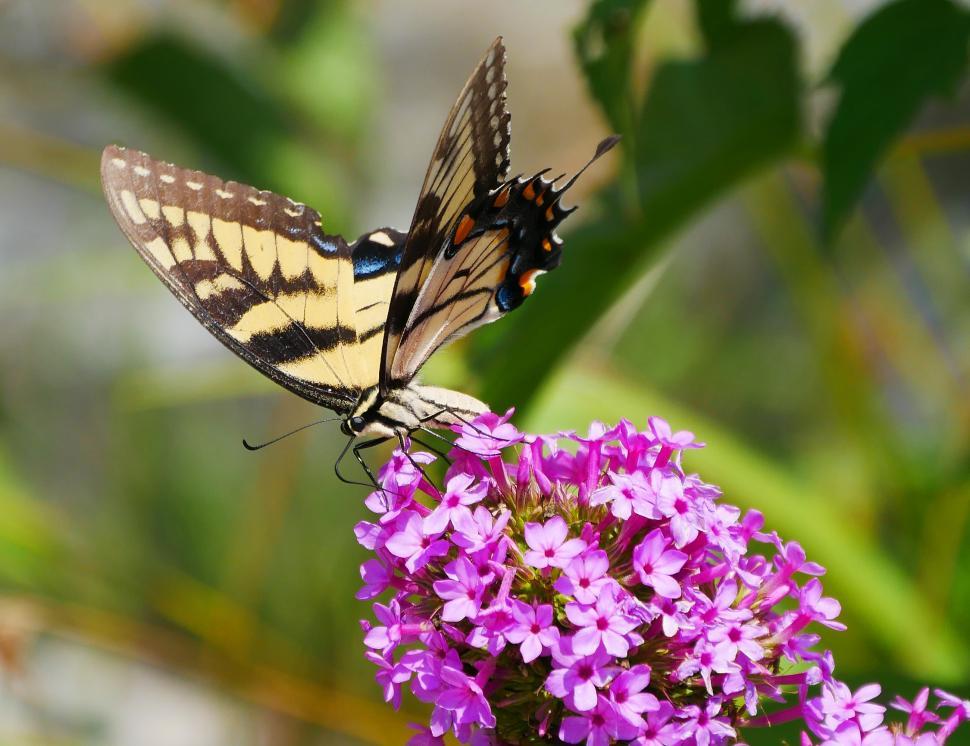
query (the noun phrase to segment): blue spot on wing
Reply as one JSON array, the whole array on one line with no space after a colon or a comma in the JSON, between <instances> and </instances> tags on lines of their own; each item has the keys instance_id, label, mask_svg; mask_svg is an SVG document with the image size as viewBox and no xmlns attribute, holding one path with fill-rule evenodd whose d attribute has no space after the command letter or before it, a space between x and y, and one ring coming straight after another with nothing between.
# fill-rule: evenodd
<instances>
[{"instance_id":1,"label":"blue spot on wing","mask_svg":"<svg viewBox=\"0 0 970 746\"><path fill-rule=\"evenodd\" d=\"M403 251L403 239L390 246L371 241L365 238L354 248L352 257L353 261L355 280L361 280L381 275L390 272L396 272L400 264Z\"/></svg>"}]
</instances>

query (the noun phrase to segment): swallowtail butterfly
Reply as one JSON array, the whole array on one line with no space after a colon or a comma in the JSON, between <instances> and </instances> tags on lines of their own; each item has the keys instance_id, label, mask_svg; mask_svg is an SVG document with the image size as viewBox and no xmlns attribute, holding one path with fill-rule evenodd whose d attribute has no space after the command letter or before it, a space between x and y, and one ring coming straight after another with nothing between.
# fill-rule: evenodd
<instances>
[{"instance_id":1,"label":"swallowtail butterfly","mask_svg":"<svg viewBox=\"0 0 970 746\"><path fill-rule=\"evenodd\" d=\"M543 177L548 168L531 177L509 177L510 116L506 108L505 50L500 37L493 43L464 86L441 131L407 234L388 227L371 231L349 244L343 237L326 233L316 210L273 193L151 159L143 153L114 146L105 148L100 169L104 191L114 218L142 258L188 310L227 347L284 388L340 414L345 434L401 438L422 426L444 428L488 410L485 404L467 394L417 383L416 374L428 358L443 345L519 306L534 290L537 276L558 266L563 243L554 231L568 213L559 200L582 170L560 188ZM587 166L615 144L616 137L602 141Z\"/></svg>"}]
</instances>

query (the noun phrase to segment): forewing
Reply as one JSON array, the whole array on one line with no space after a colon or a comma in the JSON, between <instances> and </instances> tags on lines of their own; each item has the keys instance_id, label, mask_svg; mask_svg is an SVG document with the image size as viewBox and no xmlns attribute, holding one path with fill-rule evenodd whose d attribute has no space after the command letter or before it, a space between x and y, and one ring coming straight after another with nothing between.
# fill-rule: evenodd
<instances>
[{"instance_id":1,"label":"forewing","mask_svg":"<svg viewBox=\"0 0 970 746\"><path fill-rule=\"evenodd\" d=\"M391 387L394 379L392 369L404 329L418 296L447 237L451 235L456 221L471 202L498 186L507 176L509 164L509 115L506 109L505 49L499 37L492 45L467 82L447 118L434 151L415 210L390 305L382 356L381 389L385 394Z\"/></svg>"},{"instance_id":2,"label":"forewing","mask_svg":"<svg viewBox=\"0 0 970 746\"><path fill-rule=\"evenodd\" d=\"M363 387L374 384L363 379L359 358L353 290L353 268L350 248L341 237L324 234L317 211L276 194L158 161L140 152L109 146L102 156L102 183L112 214L139 254L175 295L221 342L270 378L304 398L340 412L349 410Z\"/></svg>"}]
</instances>

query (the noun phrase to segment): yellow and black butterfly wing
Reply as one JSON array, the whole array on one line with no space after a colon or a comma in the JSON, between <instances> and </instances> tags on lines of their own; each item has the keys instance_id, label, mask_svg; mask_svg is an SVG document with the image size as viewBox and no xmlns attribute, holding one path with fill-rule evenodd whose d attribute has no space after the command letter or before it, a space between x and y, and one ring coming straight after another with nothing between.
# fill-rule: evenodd
<instances>
[{"instance_id":1,"label":"yellow and black butterfly wing","mask_svg":"<svg viewBox=\"0 0 970 746\"><path fill-rule=\"evenodd\" d=\"M390 303L406 237L405 233L392 228L383 228L365 233L351 245L354 274L353 296L359 348L360 373L363 380L376 384L380 376L383 342Z\"/></svg>"},{"instance_id":2,"label":"yellow and black butterfly wing","mask_svg":"<svg viewBox=\"0 0 970 746\"><path fill-rule=\"evenodd\" d=\"M362 389L377 384L377 366L365 364L358 341L352 253L344 238L323 233L318 212L276 194L157 161L141 152L110 146L103 152L101 172L104 191L114 218L145 261L176 296L220 341L271 379L304 398L342 413L350 410Z\"/></svg>"},{"instance_id":3,"label":"yellow and black butterfly wing","mask_svg":"<svg viewBox=\"0 0 970 746\"><path fill-rule=\"evenodd\" d=\"M382 353L381 392L385 394L403 379L394 376L393 367L404 330L419 294L442 247L453 232L456 222L471 201L488 193L507 178L509 165L510 117L506 107L505 50L502 40L497 38L464 86L441 131L417 204L405 245L389 309Z\"/></svg>"}]
</instances>

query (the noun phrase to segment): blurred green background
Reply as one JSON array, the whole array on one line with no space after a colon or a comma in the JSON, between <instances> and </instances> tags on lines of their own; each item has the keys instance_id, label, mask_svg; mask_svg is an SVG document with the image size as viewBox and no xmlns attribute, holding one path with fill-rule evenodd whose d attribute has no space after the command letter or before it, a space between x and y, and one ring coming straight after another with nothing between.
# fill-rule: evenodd
<instances>
[{"instance_id":1,"label":"blurred green background","mask_svg":"<svg viewBox=\"0 0 970 746\"><path fill-rule=\"evenodd\" d=\"M967 78L968 7L948 0L750 0L459 2L257 0L0 0L0 664L0 744L399 744L420 712L412 702L400 714L383 705L362 652L354 523L365 517L363 490L338 483L331 468L343 440L333 425L309 429L255 455L240 447L313 420L320 410L276 388L221 347L176 303L128 247L99 194L97 162L102 146L115 141L179 163L282 192L319 208L328 229L352 236L386 223L406 228L438 128L466 76L496 34L507 39L514 172L578 167L603 135L618 130L625 141L575 189L583 209L565 225L565 260L521 311L457 344L428 365L426 380L475 392L499 409L515 403L520 425L547 430L660 414L709 443L687 465L724 488L728 501L765 512L768 524L830 569L825 588L842 601L848 632L826 635L843 677L911 695L923 681L967 693L970 682L970 90ZM779 743L777 730L750 742Z\"/></svg>"}]
</instances>

